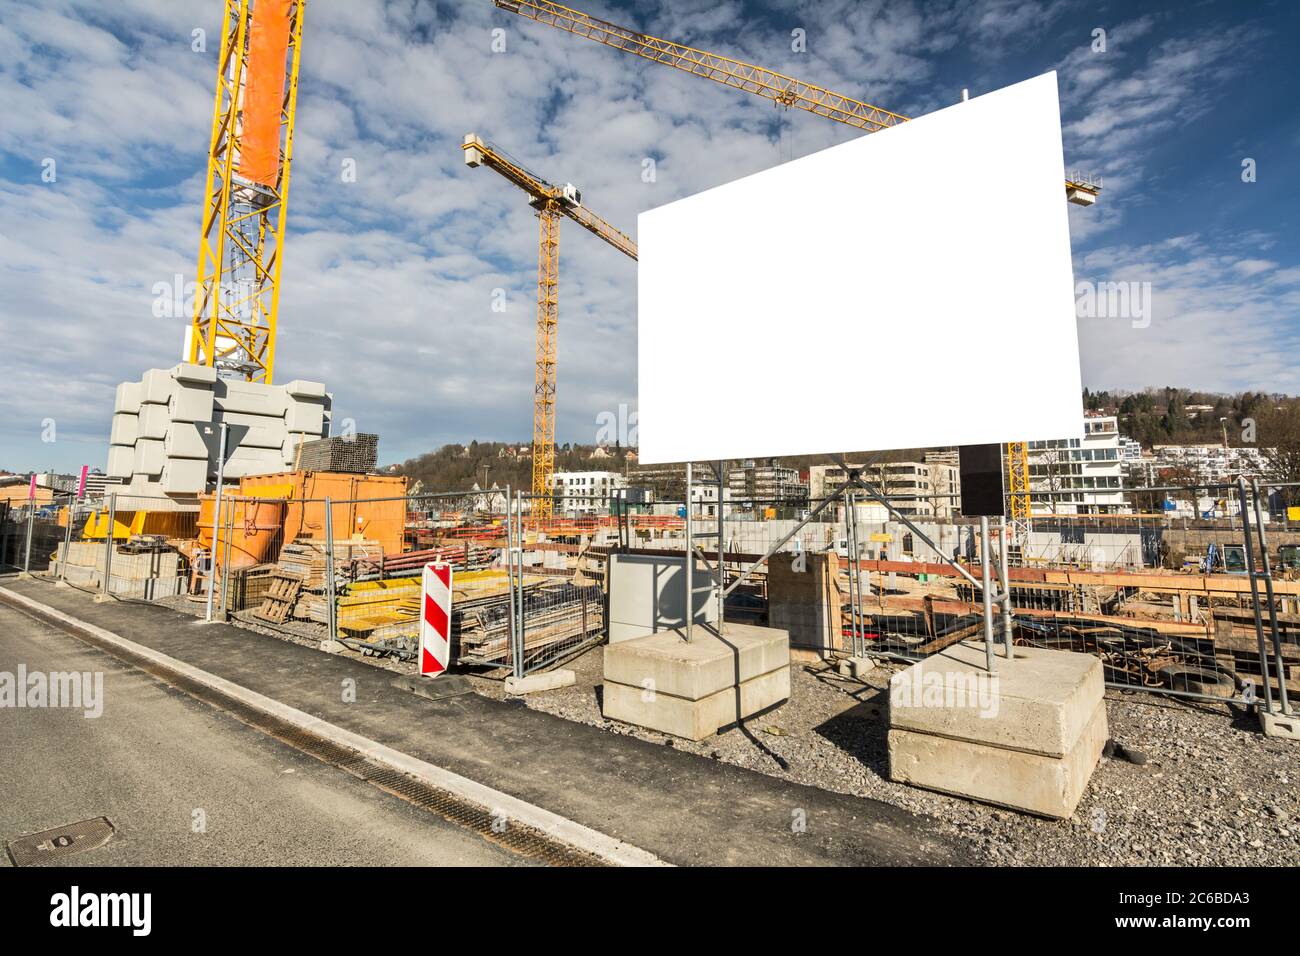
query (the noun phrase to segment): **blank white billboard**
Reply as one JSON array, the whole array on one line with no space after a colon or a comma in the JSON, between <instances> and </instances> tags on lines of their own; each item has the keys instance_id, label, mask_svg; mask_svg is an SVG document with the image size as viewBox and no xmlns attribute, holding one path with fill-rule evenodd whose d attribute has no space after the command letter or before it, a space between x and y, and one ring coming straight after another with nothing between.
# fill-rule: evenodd
<instances>
[{"instance_id":1,"label":"blank white billboard","mask_svg":"<svg viewBox=\"0 0 1300 956\"><path fill-rule=\"evenodd\" d=\"M1056 74L1052 72L643 213L639 216L639 460L654 463L1078 437L1082 428L1081 387Z\"/></svg>"}]
</instances>

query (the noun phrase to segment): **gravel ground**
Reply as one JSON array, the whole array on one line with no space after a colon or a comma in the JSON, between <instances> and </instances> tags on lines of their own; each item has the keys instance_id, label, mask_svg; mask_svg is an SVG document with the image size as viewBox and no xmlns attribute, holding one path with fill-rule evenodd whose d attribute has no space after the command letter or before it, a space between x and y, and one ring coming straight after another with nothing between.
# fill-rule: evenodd
<instances>
[{"instance_id":1,"label":"gravel ground","mask_svg":"<svg viewBox=\"0 0 1300 956\"><path fill-rule=\"evenodd\" d=\"M869 673L866 684L842 678L824 663L792 665L791 701L740 728L696 744L602 719L597 706L602 657L598 648L568 665L579 677L574 687L530 696L525 701L532 708L809 785L880 800L935 817L943 829L967 840L993 864L1116 865L1296 865L1300 860L1300 809L1295 782L1300 770L1295 744L1262 737L1253 716L1239 717L1222 705L1193 705L1137 694L1108 691L1107 710L1112 739L1146 757L1145 764L1103 758L1072 821L1050 821L890 782L886 748L888 679L901 665L884 665Z\"/></svg>"},{"instance_id":2,"label":"gravel ground","mask_svg":"<svg viewBox=\"0 0 1300 956\"><path fill-rule=\"evenodd\" d=\"M596 648L565 664L578 677L573 687L528 696L523 701L534 709L822 789L877 799L934 817L944 831L968 840L991 864L1119 866L1152 865L1300 865L1300 800L1296 799L1300 752L1294 743L1262 737L1255 718L1218 705L1188 703L1141 693L1107 692L1107 711L1111 737L1125 748L1145 755L1145 763L1103 757L1072 820L1050 821L890 782L886 746L888 679L901 665L884 664L868 674L865 684L843 678L825 663L791 664L792 688L789 702L740 728L694 743L604 719L600 714L601 648ZM316 648L325 635L322 625L302 621L276 626L241 620L241 627ZM470 675L480 695L503 698L503 671ZM395 672L413 673L414 664L356 654L357 658ZM159 602L201 616L204 606L181 597Z\"/></svg>"}]
</instances>

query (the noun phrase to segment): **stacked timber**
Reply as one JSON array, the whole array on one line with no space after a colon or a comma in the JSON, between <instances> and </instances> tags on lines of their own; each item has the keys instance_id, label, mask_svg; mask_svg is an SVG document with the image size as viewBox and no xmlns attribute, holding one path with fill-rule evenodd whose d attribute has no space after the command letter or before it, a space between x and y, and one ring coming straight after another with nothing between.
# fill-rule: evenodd
<instances>
[{"instance_id":1,"label":"stacked timber","mask_svg":"<svg viewBox=\"0 0 1300 956\"><path fill-rule=\"evenodd\" d=\"M348 585L338 597L337 622L341 635L363 639L387 639L397 637L413 636L417 630L422 590L420 580L415 578L402 578L393 580L362 582ZM306 603L307 617L327 624L327 607L323 596L312 596Z\"/></svg>"},{"instance_id":2,"label":"stacked timber","mask_svg":"<svg viewBox=\"0 0 1300 956\"><path fill-rule=\"evenodd\" d=\"M525 622L525 657L534 656L555 645L579 639L603 631L603 591L599 584L583 586L557 582L552 578L538 577L525 582L523 615ZM455 605L452 624L453 638L459 647L458 658L483 663L505 663L509 658L509 602L498 597L485 595Z\"/></svg>"},{"instance_id":3,"label":"stacked timber","mask_svg":"<svg viewBox=\"0 0 1300 956\"><path fill-rule=\"evenodd\" d=\"M327 561L327 543L320 539L300 539L284 545L279 556L278 565L280 569L297 575L302 579L304 589L317 590L325 588ZM335 574L351 579L373 572L383 563L383 549L379 542L371 540L346 539L334 541L333 546Z\"/></svg>"},{"instance_id":4,"label":"stacked timber","mask_svg":"<svg viewBox=\"0 0 1300 956\"><path fill-rule=\"evenodd\" d=\"M506 574L500 570L458 572L453 578L453 608L451 626L454 659L472 663L504 663L509 657L510 591ZM337 618L341 638L368 644L401 644L412 650L418 636L422 583L418 575L346 585L338 599ZM527 575L523 583L526 651L530 655L560 643L601 632L603 625L603 594L599 584L582 587L558 583L542 575ZM328 609L323 595L308 593L299 599L299 615L325 624Z\"/></svg>"}]
</instances>

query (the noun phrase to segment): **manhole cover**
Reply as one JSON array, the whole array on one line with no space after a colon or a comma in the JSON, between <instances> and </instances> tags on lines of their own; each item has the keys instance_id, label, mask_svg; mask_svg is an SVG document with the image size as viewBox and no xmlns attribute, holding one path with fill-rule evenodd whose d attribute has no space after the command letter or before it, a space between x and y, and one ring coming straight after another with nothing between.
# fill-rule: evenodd
<instances>
[{"instance_id":1,"label":"manhole cover","mask_svg":"<svg viewBox=\"0 0 1300 956\"><path fill-rule=\"evenodd\" d=\"M7 850L15 866L19 867L48 862L57 862L69 856L102 846L111 839L115 831L111 822L105 817L98 817L21 837L8 843Z\"/></svg>"}]
</instances>

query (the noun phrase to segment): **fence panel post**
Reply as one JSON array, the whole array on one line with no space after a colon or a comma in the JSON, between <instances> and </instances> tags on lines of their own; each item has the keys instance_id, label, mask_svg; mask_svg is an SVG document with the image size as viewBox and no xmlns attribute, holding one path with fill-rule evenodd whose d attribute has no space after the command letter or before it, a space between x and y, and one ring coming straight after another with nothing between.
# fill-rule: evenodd
<instances>
[{"instance_id":1,"label":"fence panel post","mask_svg":"<svg viewBox=\"0 0 1300 956\"><path fill-rule=\"evenodd\" d=\"M991 569L992 557L990 539L989 518L981 514L980 520L981 574L982 608L986 663L986 670L990 673L995 672L993 614L991 586Z\"/></svg>"},{"instance_id":2,"label":"fence panel post","mask_svg":"<svg viewBox=\"0 0 1300 956\"><path fill-rule=\"evenodd\" d=\"M107 528L105 538L104 566L101 584L101 600L107 600L111 594L112 561L117 508L117 492L112 492L109 497L109 504Z\"/></svg>"},{"instance_id":3,"label":"fence panel post","mask_svg":"<svg viewBox=\"0 0 1300 956\"><path fill-rule=\"evenodd\" d=\"M524 543L523 520L523 500L521 492L516 492L515 505L516 509L515 530L518 545L515 551L517 562L517 576L510 598L515 604L516 633L514 637L515 643L513 655L513 673L517 680L525 676L524 656L526 633L526 622L524 614L524 570L523 547Z\"/></svg>"},{"instance_id":4,"label":"fence panel post","mask_svg":"<svg viewBox=\"0 0 1300 956\"><path fill-rule=\"evenodd\" d=\"M222 552L221 601L221 619L224 623L229 620L232 603L230 588L230 569L234 519L233 499L227 498L226 503L226 519L224 529L224 536L225 544Z\"/></svg>"},{"instance_id":5,"label":"fence panel post","mask_svg":"<svg viewBox=\"0 0 1300 956\"><path fill-rule=\"evenodd\" d=\"M1255 522L1257 527L1261 557L1262 576L1265 584L1267 606L1274 659L1278 672L1279 701L1282 715L1290 715L1291 710L1287 686L1287 676L1288 668L1283 655L1279 631L1272 571L1268 549L1265 518L1261 506L1258 478L1251 478L1251 485Z\"/></svg>"},{"instance_id":6,"label":"fence panel post","mask_svg":"<svg viewBox=\"0 0 1300 956\"><path fill-rule=\"evenodd\" d=\"M1273 709L1273 700L1270 682L1270 668L1265 641L1252 535L1248 518L1249 514L1249 506L1244 476L1238 476L1237 481L1240 515L1243 521L1242 526L1246 566L1250 584L1261 676L1265 701L1265 707L1270 713ZM1283 662L1279 659L1277 662L1280 668ZM1285 680L1283 670L1280 675Z\"/></svg>"},{"instance_id":7,"label":"fence panel post","mask_svg":"<svg viewBox=\"0 0 1300 956\"><path fill-rule=\"evenodd\" d=\"M35 513L35 498L30 498L28 504L28 518L25 541L22 571L25 576L30 573L30 557L34 527Z\"/></svg>"},{"instance_id":8,"label":"fence panel post","mask_svg":"<svg viewBox=\"0 0 1300 956\"><path fill-rule=\"evenodd\" d=\"M332 500L328 495L325 500L326 569L325 579L325 586L327 601L327 617L328 639L332 641L337 641L337 616L335 578L333 520L332 522Z\"/></svg>"},{"instance_id":9,"label":"fence panel post","mask_svg":"<svg viewBox=\"0 0 1300 956\"><path fill-rule=\"evenodd\" d=\"M507 617L508 621L507 662L510 667L514 667L517 620L514 596L514 580L513 547L514 533L513 492L511 486L507 484L505 492L506 538L503 554L507 576Z\"/></svg>"},{"instance_id":10,"label":"fence panel post","mask_svg":"<svg viewBox=\"0 0 1300 956\"><path fill-rule=\"evenodd\" d=\"M63 548L59 568L58 581L66 584L66 569L68 565L73 526L75 519L75 511L78 499L71 496L67 512Z\"/></svg>"}]
</instances>

